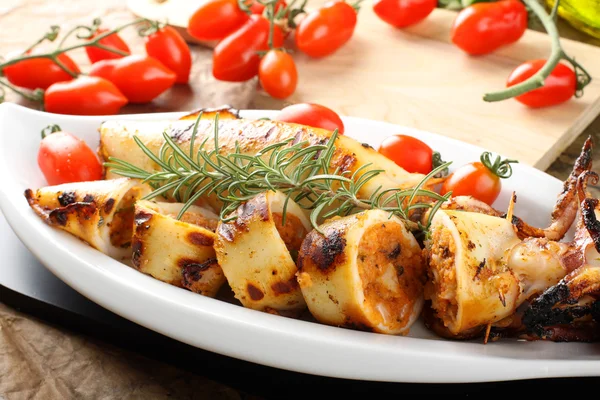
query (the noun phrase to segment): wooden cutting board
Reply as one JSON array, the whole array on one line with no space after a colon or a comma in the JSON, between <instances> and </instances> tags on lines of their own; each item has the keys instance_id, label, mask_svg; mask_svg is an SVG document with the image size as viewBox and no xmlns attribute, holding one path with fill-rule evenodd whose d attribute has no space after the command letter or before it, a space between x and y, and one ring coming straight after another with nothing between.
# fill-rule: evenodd
<instances>
[{"instance_id":1,"label":"wooden cutting board","mask_svg":"<svg viewBox=\"0 0 600 400\"><path fill-rule=\"evenodd\" d=\"M495 103L487 103L482 100L483 93L503 88L509 73L519 64L529 59L544 58L549 54L550 44L546 34L528 30L518 43L504 48L491 55L476 57L468 56L449 42L449 31L456 13L438 8L423 22L404 30L397 30L378 19L366 1L360 10L358 24L353 38L334 55L321 59L313 59L300 53L295 54L299 75L299 86L289 102L314 102L324 104L343 114L387 121L441 134L481 146L545 170L600 112L600 47L563 39L563 48L586 67L593 77L583 97L558 106L544 109L530 109L511 99ZM168 0L129 0L128 4L133 13L150 18L166 19L184 32L188 18L202 1ZM325 2L324 0L309 0L309 6L314 7Z\"/></svg>"}]
</instances>

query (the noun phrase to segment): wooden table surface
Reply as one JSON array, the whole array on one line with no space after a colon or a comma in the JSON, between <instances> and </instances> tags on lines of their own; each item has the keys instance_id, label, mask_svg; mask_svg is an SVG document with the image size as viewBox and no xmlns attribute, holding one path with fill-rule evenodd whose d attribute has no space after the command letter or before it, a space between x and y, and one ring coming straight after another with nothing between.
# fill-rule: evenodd
<instances>
[{"instance_id":1,"label":"wooden table surface","mask_svg":"<svg viewBox=\"0 0 600 400\"><path fill-rule=\"evenodd\" d=\"M231 399L250 398L246 394L200 376L145 358L40 321L18 312L4 304L0 304L0 396L6 399L101 398L118 398L125 394L129 398L194 398ZM84 1L78 0L3 0L0 4L0 54L5 55L12 51L22 49L44 34L50 25L71 26L77 24L89 24L94 17L101 17L108 25L113 26L130 21L134 17L127 9L123 0ZM283 103L256 93L256 80L240 84L219 82L213 79L210 72L211 50L193 45L194 64L190 86L178 86L149 105L127 106L122 112L142 112L173 111L230 104L238 108L279 109ZM586 136L592 135L598 144L600 137L600 116L585 131L546 171L562 180L568 174ZM560 23L561 35L600 46L600 41L581 34L566 24ZM131 43L134 50L142 45L140 39L135 37L135 31L131 29L123 33L123 37ZM74 378L74 365L86 371L85 379ZM38 346L40 338L52 337L54 346ZM28 105L16 96L9 94L6 100ZM83 51L74 55L75 60L84 63L86 58ZM600 161L600 152L596 152L595 161Z\"/></svg>"}]
</instances>

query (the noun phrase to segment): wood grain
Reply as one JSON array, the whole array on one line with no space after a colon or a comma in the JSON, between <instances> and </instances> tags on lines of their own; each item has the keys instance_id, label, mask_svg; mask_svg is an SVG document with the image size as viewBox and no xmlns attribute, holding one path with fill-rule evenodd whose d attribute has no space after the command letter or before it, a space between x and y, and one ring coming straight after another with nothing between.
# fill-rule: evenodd
<instances>
[{"instance_id":1,"label":"wood grain","mask_svg":"<svg viewBox=\"0 0 600 400\"><path fill-rule=\"evenodd\" d=\"M545 170L557 157L600 113L600 47L563 39L564 48L588 69L594 78L583 97L556 107L532 110L513 100L495 103L487 103L481 100L484 93L503 88L510 72L525 60L546 57L549 51L549 41L546 34L529 30L518 43L504 48L490 56L472 57L464 54L449 42L449 32L456 13L438 8L423 22L404 30L397 30L385 24L376 17L370 5L366 4L360 9L358 25L352 40L335 54L323 59L312 59L300 53L295 54L300 78L298 89L289 102L317 102L332 107L343 114L387 121L445 135L495 151ZM150 17L167 16L170 22L183 29L191 13L202 0L191 2L180 0L129 0L128 5L135 13ZM309 3L314 7L326 0L313 0Z\"/></svg>"}]
</instances>

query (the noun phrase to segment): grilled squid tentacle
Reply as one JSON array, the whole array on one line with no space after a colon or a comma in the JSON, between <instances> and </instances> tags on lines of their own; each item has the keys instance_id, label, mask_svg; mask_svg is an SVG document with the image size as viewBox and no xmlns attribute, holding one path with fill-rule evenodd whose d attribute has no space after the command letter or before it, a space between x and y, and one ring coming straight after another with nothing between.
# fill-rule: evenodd
<instances>
[{"instance_id":1,"label":"grilled squid tentacle","mask_svg":"<svg viewBox=\"0 0 600 400\"><path fill-rule=\"evenodd\" d=\"M512 221L518 231L520 238L531 237L544 237L551 240L561 240L574 222L576 218L579 205L577 197L578 178L591 170L592 164L592 152L593 144L590 136L585 142L581 152L575 163L572 171L568 178L564 181L563 191L559 194L551 216L551 223L548 227L543 229L530 226L514 215Z\"/></svg>"},{"instance_id":2,"label":"grilled squid tentacle","mask_svg":"<svg viewBox=\"0 0 600 400\"><path fill-rule=\"evenodd\" d=\"M280 192L270 191L259 195L239 207L236 212L236 219L229 222L221 222L218 227L215 248L218 261L236 297L245 307L268 312L297 311L305 309L306 305L296 279L297 269L295 259L303 239L311 228L310 223L301 208L291 200L287 201L286 218L283 222L283 210L286 203L286 196Z\"/></svg>"},{"instance_id":3,"label":"grilled squid tentacle","mask_svg":"<svg viewBox=\"0 0 600 400\"><path fill-rule=\"evenodd\" d=\"M422 294L425 275L422 252L413 235L407 231L401 220L381 210L370 210L354 215L333 219L320 226L321 233L313 229L303 242L298 261L299 269L298 280L309 309L313 316L322 323L390 334L406 334L420 313L423 301Z\"/></svg>"},{"instance_id":4,"label":"grilled squid tentacle","mask_svg":"<svg viewBox=\"0 0 600 400\"><path fill-rule=\"evenodd\" d=\"M588 340L590 336L581 332L569 336L565 327L553 326L568 324L590 315L595 321L600 322L600 222L597 218L600 214L600 203L598 199L585 197L585 183L590 176L596 183L599 177L594 173L589 172L579 178L579 194L581 202L581 216L573 244L573 254L571 258L574 262L570 267L571 272L556 285L550 288L532 302L525 312L523 321L530 332L542 338L557 340L573 339L578 337L582 340ZM592 330L599 329L593 325Z\"/></svg>"},{"instance_id":5,"label":"grilled squid tentacle","mask_svg":"<svg viewBox=\"0 0 600 400\"><path fill-rule=\"evenodd\" d=\"M25 191L25 196L32 209L48 224L68 232L85 241L93 247L114 258L119 259L128 258L131 254L130 245L132 236L133 216L133 208L135 201L150 192L150 188L136 180L125 178L111 180L84 182L79 182L40 188L34 192L30 189Z\"/></svg>"},{"instance_id":6,"label":"grilled squid tentacle","mask_svg":"<svg viewBox=\"0 0 600 400\"><path fill-rule=\"evenodd\" d=\"M134 230L132 246L133 253L132 261L135 268L160 280L213 298L225 281L223 273L217 262L213 244L216 236L214 232L218 222L218 216L211 211L192 205L183 215L180 220L175 219L184 205L180 203L154 203L147 201L138 201L135 205Z\"/></svg>"}]
</instances>

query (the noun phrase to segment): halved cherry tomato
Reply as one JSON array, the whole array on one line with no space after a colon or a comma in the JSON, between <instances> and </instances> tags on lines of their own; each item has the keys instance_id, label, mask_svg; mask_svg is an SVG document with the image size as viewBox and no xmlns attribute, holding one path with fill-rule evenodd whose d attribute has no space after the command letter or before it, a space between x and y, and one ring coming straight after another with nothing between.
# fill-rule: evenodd
<instances>
[{"instance_id":1,"label":"halved cherry tomato","mask_svg":"<svg viewBox=\"0 0 600 400\"><path fill-rule=\"evenodd\" d=\"M158 60L177 75L176 83L188 84L192 61L189 47L183 38L175 29L169 26L165 26L159 30L145 37L145 47L148 55Z\"/></svg>"},{"instance_id":2,"label":"halved cherry tomato","mask_svg":"<svg viewBox=\"0 0 600 400\"><path fill-rule=\"evenodd\" d=\"M50 134L43 136L38 153L37 160L39 166L49 185L55 185L73 182L93 181L102 179L103 171L102 166L96 155L88 145L82 140L69 133L60 130L59 126L55 125L46 129L52 129Z\"/></svg>"},{"instance_id":3,"label":"halved cherry tomato","mask_svg":"<svg viewBox=\"0 0 600 400\"><path fill-rule=\"evenodd\" d=\"M268 43L270 23L266 18L260 15L252 15L248 21L239 29L227 37L216 46L213 53L213 76L217 79L225 81L239 82L248 80L257 75L260 62L260 57L257 51L264 51L269 49ZM283 43L283 34L280 28L275 24L273 36L273 48L281 47Z\"/></svg>"},{"instance_id":4,"label":"halved cherry tomato","mask_svg":"<svg viewBox=\"0 0 600 400\"><path fill-rule=\"evenodd\" d=\"M406 27L421 21L427 17L437 6L437 0L375 0L373 9L377 16L385 22L398 28Z\"/></svg>"},{"instance_id":5,"label":"halved cherry tomato","mask_svg":"<svg viewBox=\"0 0 600 400\"><path fill-rule=\"evenodd\" d=\"M322 57L332 54L345 44L352 37L357 21L357 14L354 8L344 1L336 0L325 4L324 6L316 10L309 12L303 20L298 25L295 35L295 39L298 49L312 57Z\"/></svg>"},{"instance_id":6,"label":"halved cherry tomato","mask_svg":"<svg viewBox=\"0 0 600 400\"><path fill-rule=\"evenodd\" d=\"M33 90L39 88L44 90L54 83L72 80L73 77L56 64L54 61L48 58L34 58L21 61L6 67L2 71L10 83L17 86ZM81 71L77 65L66 53L62 53L56 58L61 62L71 71L77 74Z\"/></svg>"},{"instance_id":7,"label":"halved cherry tomato","mask_svg":"<svg viewBox=\"0 0 600 400\"><path fill-rule=\"evenodd\" d=\"M337 130L340 135L344 133L344 125L341 119L337 113L330 109L321 105L310 103L299 103L283 108L274 120L300 124L332 131Z\"/></svg>"},{"instance_id":8,"label":"halved cherry tomato","mask_svg":"<svg viewBox=\"0 0 600 400\"><path fill-rule=\"evenodd\" d=\"M433 170L433 151L429 146L420 140L411 136L403 135L395 135L388 137L381 142L378 152L382 154L410 173L416 173L427 174Z\"/></svg>"},{"instance_id":9,"label":"halved cherry tomato","mask_svg":"<svg viewBox=\"0 0 600 400\"><path fill-rule=\"evenodd\" d=\"M211 41L214 40L222 40L242 26L250 18L239 6L237 0L209 0L201 5L194 13L189 20L187 30L190 35L199 40Z\"/></svg>"},{"instance_id":10,"label":"halved cherry tomato","mask_svg":"<svg viewBox=\"0 0 600 400\"><path fill-rule=\"evenodd\" d=\"M295 63L291 55L281 50L271 50L260 60L259 71L259 79L262 86L266 92L274 98L283 99L289 97L295 91L297 84L297 71Z\"/></svg>"},{"instance_id":11,"label":"halved cherry tomato","mask_svg":"<svg viewBox=\"0 0 600 400\"><path fill-rule=\"evenodd\" d=\"M525 6L519 0L504 0L490 3L485 2L472 4L458 13L451 30L451 41L466 52L472 55L487 54L502 46L516 42L524 33L527 27L528 16Z\"/></svg>"},{"instance_id":12,"label":"halved cherry tomato","mask_svg":"<svg viewBox=\"0 0 600 400\"><path fill-rule=\"evenodd\" d=\"M127 103L127 99L114 84L107 80L99 77L85 76L81 76L74 80L56 83L50 86L44 93L44 105L47 112L62 114L81 115L110 115L117 114L121 108Z\"/></svg>"},{"instance_id":13,"label":"halved cherry tomato","mask_svg":"<svg viewBox=\"0 0 600 400\"><path fill-rule=\"evenodd\" d=\"M577 88L577 78L575 72L565 64L559 63L544 81L544 86L516 97L516 100L530 107L535 108L557 105L569 100L575 95ZM512 71L507 82L507 87L515 85L524 81L536 73L542 68L546 61L542 59L529 61L522 64Z\"/></svg>"},{"instance_id":14,"label":"halved cherry tomato","mask_svg":"<svg viewBox=\"0 0 600 400\"><path fill-rule=\"evenodd\" d=\"M261 4L259 1L253 0L251 4L250 3L249 8L252 14L260 14L264 13L265 5ZM278 0L276 4L275 5L275 13L279 12L281 9L287 7L287 3L286 2L282 0Z\"/></svg>"},{"instance_id":15,"label":"halved cherry tomato","mask_svg":"<svg viewBox=\"0 0 600 400\"><path fill-rule=\"evenodd\" d=\"M501 190L501 178L508 178L512 173L510 163L516 163L516 160L501 160L499 155L493 164L490 159L490 153L484 152L481 157L481 161L473 162L465 165L459 168L446 179L442 186L441 194L443 195L451 191L453 196L471 196L490 205L496 200Z\"/></svg>"},{"instance_id":16,"label":"halved cherry tomato","mask_svg":"<svg viewBox=\"0 0 600 400\"><path fill-rule=\"evenodd\" d=\"M89 46L84 48L91 63L106 59L113 59L122 58L122 55L98 48L98 47ZM123 51L127 53L131 52L128 46L120 36L116 32L98 41L101 45ZM99 28L96 32L90 39L92 39L108 31L107 29Z\"/></svg>"},{"instance_id":17,"label":"halved cherry tomato","mask_svg":"<svg viewBox=\"0 0 600 400\"><path fill-rule=\"evenodd\" d=\"M150 56L132 55L120 59L110 60L105 60L97 67L93 66L88 75L102 77L114 83L130 102L135 103L146 103L151 101L172 86L175 82L177 75L166 67L158 60Z\"/></svg>"}]
</instances>

